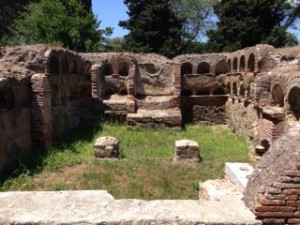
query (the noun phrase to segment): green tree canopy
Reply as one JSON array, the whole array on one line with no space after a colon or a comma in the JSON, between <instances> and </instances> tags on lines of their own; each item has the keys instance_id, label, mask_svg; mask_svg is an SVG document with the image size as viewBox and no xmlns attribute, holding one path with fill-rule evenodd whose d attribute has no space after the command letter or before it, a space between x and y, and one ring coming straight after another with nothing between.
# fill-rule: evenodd
<instances>
[{"instance_id":1,"label":"green tree canopy","mask_svg":"<svg viewBox=\"0 0 300 225\"><path fill-rule=\"evenodd\" d=\"M291 36L286 31L296 17L292 17L293 13L293 8L289 2L285 0L246 0L242 1L238 0L221 0L215 4L214 10L219 19L217 23L217 30L208 30L209 43L208 43L213 51L231 51L261 43L267 43L278 47L286 45L290 40Z\"/></svg>"},{"instance_id":2,"label":"green tree canopy","mask_svg":"<svg viewBox=\"0 0 300 225\"><path fill-rule=\"evenodd\" d=\"M200 35L204 35L206 30L212 26L212 21L211 21L213 10L213 6L216 0L173 0L173 8L176 15L183 24L182 31L183 29L182 36L183 40L187 42L192 42L199 38L201 38Z\"/></svg>"},{"instance_id":3,"label":"green tree canopy","mask_svg":"<svg viewBox=\"0 0 300 225\"><path fill-rule=\"evenodd\" d=\"M11 27L10 26L14 19L22 12L24 5L28 3L30 1L28 0L18 0L10 1L0 0L0 40L5 34L10 33L11 29Z\"/></svg>"},{"instance_id":4,"label":"green tree canopy","mask_svg":"<svg viewBox=\"0 0 300 225\"><path fill-rule=\"evenodd\" d=\"M31 3L26 7L26 11L15 21L15 28L16 32L14 36L14 42L21 44L50 43L58 43L67 48L78 51L99 51L101 44L104 40L104 35L112 31L109 29L103 31L99 30L99 22L92 12L86 10L79 0L70 0L66 1L56 0L42 0L35 3Z\"/></svg>"},{"instance_id":5,"label":"green tree canopy","mask_svg":"<svg viewBox=\"0 0 300 225\"><path fill-rule=\"evenodd\" d=\"M155 52L164 55L168 57L172 57L180 53L182 49L181 41L182 21L179 21L172 8L172 0L124 0L124 4L127 4L129 19L125 21L120 21L119 25L124 28L130 30L129 34L124 37L124 49L135 52Z\"/></svg>"}]
</instances>

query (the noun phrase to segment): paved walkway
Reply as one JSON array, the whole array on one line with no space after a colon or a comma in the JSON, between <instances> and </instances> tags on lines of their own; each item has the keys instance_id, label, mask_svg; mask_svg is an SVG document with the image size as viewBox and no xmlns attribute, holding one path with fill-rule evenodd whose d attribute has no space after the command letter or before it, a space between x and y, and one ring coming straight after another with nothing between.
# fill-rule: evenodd
<instances>
[{"instance_id":1,"label":"paved walkway","mask_svg":"<svg viewBox=\"0 0 300 225\"><path fill-rule=\"evenodd\" d=\"M4 192L0 193L0 224L29 225L56 225L60 224L67 225L95 225L103 224L107 225L124 224L147 225L169 224L173 225L182 224L186 225L193 224L204 225L208 224L213 225L257 225L262 223L256 220L253 214L246 208L241 200L242 194L239 192L235 192L234 187L227 184L223 185L219 183L209 181L201 185L202 189L201 194L206 199L194 200L156 200L152 201L136 200L116 200L110 194L105 191L71 191L49 192Z\"/></svg>"}]
</instances>

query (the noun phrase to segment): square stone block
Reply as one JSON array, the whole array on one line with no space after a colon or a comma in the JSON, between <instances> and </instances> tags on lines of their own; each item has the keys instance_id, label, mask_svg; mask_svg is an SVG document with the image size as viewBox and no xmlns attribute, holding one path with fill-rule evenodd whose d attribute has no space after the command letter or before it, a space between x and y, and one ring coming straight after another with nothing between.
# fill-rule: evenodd
<instances>
[{"instance_id":1,"label":"square stone block","mask_svg":"<svg viewBox=\"0 0 300 225\"><path fill-rule=\"evenodd\" d=\"M113 137L107 136L103 136L105 137L99 137L96 141L94 145L94 154L96 158L118 158L119 154L119 140Z\"/></svg>"},{"instance_id":2,"label":"square stone block","mask_svg":"<svg viewBox=\"0 0 300 225\"><path fill-rule=\"evenodd\" d=\"M185 139L181 140L175 141L175 154L173 160L174 161L178 162L191 163L195 163L200 161L199 150L199 146L197 142L190 140Z\"/></svg>"}]
</instances>

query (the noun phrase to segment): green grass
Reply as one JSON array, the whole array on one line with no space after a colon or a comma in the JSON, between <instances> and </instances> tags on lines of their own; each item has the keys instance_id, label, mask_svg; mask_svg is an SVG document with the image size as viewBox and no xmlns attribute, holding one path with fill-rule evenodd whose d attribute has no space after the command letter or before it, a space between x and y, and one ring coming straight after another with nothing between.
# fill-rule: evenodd
<instances>
[{"instance_id":1,"label":"green grass","mask_svg":"<svg viewBox=\"0 0 300 225\"><path fill-rule=\"evenodd\" d=\"M0 187L1 191L18 190L54 190L103 189L107 190L116 198L170 199L196 199L198 195L197 190L199 181L222 178L224 165L228 161L248 162L248 146L244 141L233 134L224 126L187 125L183 131L176 131L169 129L145 129L131 128L115 123L103 123L100 125L90 125L81 127L57 141L48 153L28 158L20 163L20 167L9 177L3 181ZM192 165L173 163L174 145L175 140L185 138L199 142L200 147L200 154L202 159L200 163ZM119 160L100 160L94 158L92 148L97 136L114 136L120 140L121 156Z\"/></svg>"}]
</instances>

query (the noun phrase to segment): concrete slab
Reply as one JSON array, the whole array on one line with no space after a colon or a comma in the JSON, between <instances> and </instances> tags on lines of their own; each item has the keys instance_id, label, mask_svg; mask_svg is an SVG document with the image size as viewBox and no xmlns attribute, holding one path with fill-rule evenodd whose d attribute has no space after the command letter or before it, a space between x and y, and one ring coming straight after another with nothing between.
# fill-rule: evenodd
<instances>
[{"instance_id":1,"label":"concrete slab","mask_svg":"<svg viewBox=\"0 0 300 225\"><path fill-rule=\"evenodd\" d=\"M250 164L246 163L231 163L227 162L226 164L225 162L225 177L231 181L231 182L239 187L243 190L246 188L250 175L252 174L254 169L253 168Z\"/></svg>"},{"instance_id":2,"label":"concrete slab","mask_svg":"<svg viewBox=\"0 0 300 225\"><path fill-rule=\"evenodd\" d=\"M108 225L123 224L129 224L142 225L149 224L153 225L160 224L170 224L175 225L179 224L224 225L256 225L261 224L248 209L244 207L241 201L239 203L232 201L233 203L221 200L217 201L179 200L160 200L150 201L131 199L133 200L116 200L109 194L105 191L61 191L59 192L4 192L0 193L0 224L6 225L10 224L19 225L57 225L61 224L68 225L89 225L104 224Z\"/></svg>"}]
</instances>

